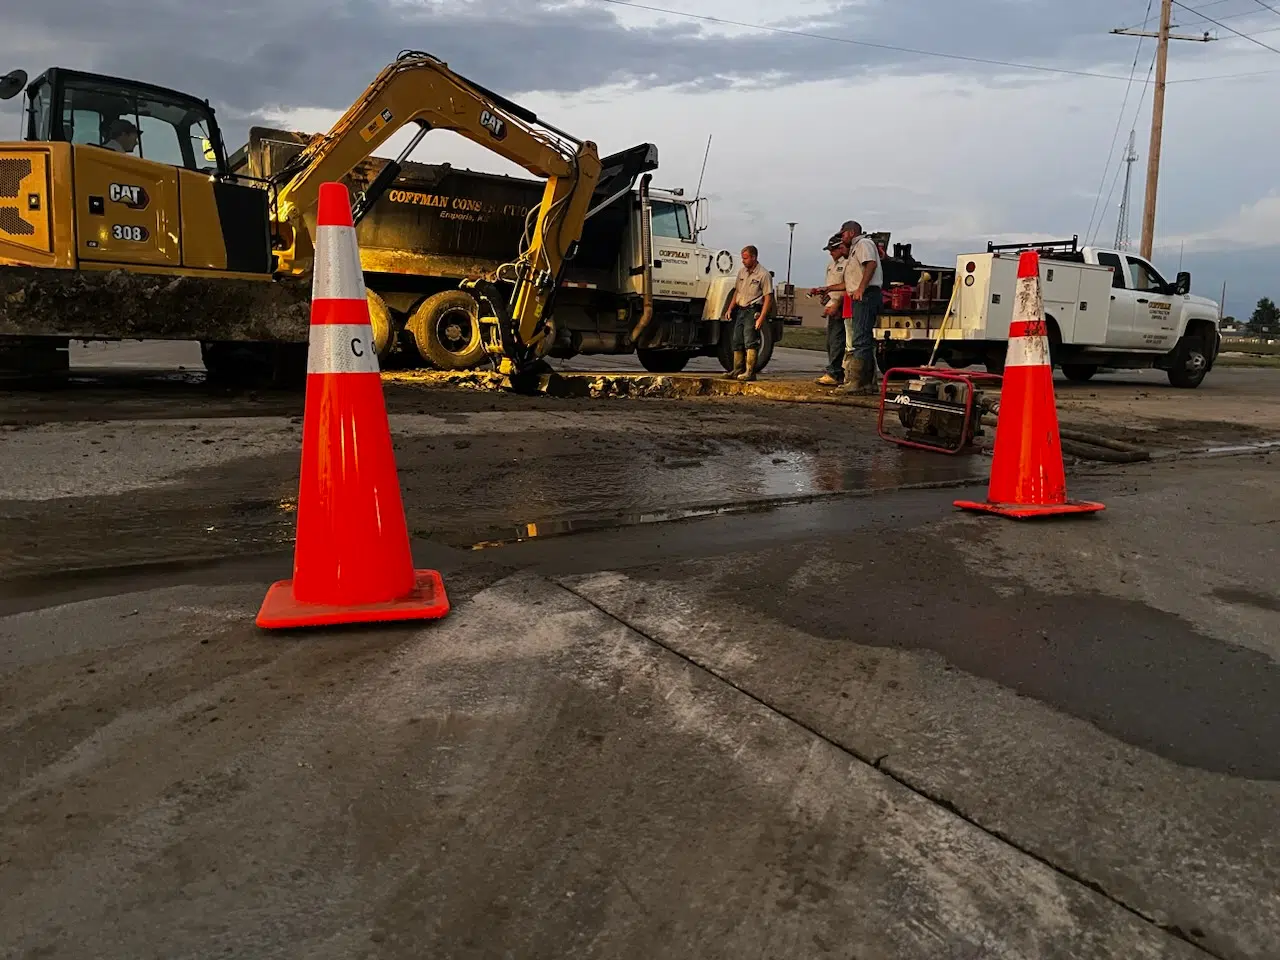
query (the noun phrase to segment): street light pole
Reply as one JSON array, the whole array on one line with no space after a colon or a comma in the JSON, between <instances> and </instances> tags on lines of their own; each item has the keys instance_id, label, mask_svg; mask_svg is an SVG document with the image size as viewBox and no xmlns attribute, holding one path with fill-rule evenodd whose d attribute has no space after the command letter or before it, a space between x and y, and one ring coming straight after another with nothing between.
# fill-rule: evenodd
<instances>
[{"instance_id":1,"label":"street light pole","mask_svg":"<svg viewBox=\"0 0 1280 960\"><path fill-rule=\"evenodd\" d=\"M786 281L789 287L791 281L791 271L792 255L794 228L798 222L787 222L790 230L788 254L787 273Z\"/></svg>"}]
</instances>

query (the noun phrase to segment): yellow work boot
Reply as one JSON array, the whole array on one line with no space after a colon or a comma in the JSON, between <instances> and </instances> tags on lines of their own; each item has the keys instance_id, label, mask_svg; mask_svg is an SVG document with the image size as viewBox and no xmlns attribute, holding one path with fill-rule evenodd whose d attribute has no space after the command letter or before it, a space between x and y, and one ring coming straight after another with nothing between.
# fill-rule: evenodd
<instances>
[{"instance_id":1,"label":"yellow work boot","mask_svg":"<svg viewBox=\"0 0 1280 960\"><path fill-rule=\"evenodd\" d=\"M758 354L756 349L751 349L746 352L746 367L744 372L736 378L741 381L754 381L756 378L756 365Z\"/></svg>"},{"instance_id":2,"label":"yellow work boot","mask_svg":"<svg viewBox=\"0 0 1280 960\"><path fill-rule=\"evenodd\" d=\"M734 365L732 370L725 373L723 379L737 379L743 374L746 368L745 353L742 351L734 351Z\"/></svg>"}]
</instances>

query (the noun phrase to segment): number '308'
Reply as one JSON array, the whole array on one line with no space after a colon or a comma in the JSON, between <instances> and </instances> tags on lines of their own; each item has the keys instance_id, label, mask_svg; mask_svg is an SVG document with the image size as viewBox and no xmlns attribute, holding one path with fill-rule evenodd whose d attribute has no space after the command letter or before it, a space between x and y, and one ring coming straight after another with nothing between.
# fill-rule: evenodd
<instances>
[{"instance_id":1,"label":"number '308'","mask_svg":"<svg viewBox=\"0 0 1280 960\"><path fill-rule=\"evenodd\" d=\"M149 235L145 227L133 225L124 225L116 224L111 227L112 237L117 240L122 240L136 242L142 242L146 241Z\"/></svg>"}]
</instances>

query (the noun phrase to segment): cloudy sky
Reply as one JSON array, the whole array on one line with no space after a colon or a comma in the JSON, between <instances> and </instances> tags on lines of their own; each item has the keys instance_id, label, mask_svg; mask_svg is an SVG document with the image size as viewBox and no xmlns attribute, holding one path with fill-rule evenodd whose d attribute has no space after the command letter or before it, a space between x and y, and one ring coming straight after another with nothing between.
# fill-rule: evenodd
<instances>
[{"instance_id":1,"label":"cloudy sky","mask_svg":"<svg viewBox=\"0 0 1280 960\"><path fill-rule=\"evenodd\" d=\"M1137 246L1150 119L1153 41L1110 34L1112 28L1155 24L1160 0L678 0L305 0L186 2L175 0L47 0L8 8L0 41L0 69L21 66L33 75L53 64L135 77L208 97L219 111L230 150L241 144L250 123L269 123L310 131L326 129L381 68L405 47L430 51L463 74L526 105L563 129L598 142L603 153L648 140L659 144L662 165L654 183L694 189L709 136L713 139L703 189L712 202L708 243L733 249L752 241L781 280L786 271L788 220L797 221L792 277L802 284L820 280L825 238L848 216L913 244L917 257L942 264L991 240L1081 236L1112 244L1121 187L1119 159L1131 127L1138 131L1131 235ZM1280 0L1187 0L1174 6L1178 32L1221 36L1216 42L1172 44L1154 258L1170 277L1180 264L1194 272L1196 292L1216 297L1228 280L1228 313L1247 314L1259 295L1280 296L1280 48ZM503 172L519 171L451 134L427 137L413 157ZM17 130L17 100L0 104L0 130Z\"/></svg>"}]
</instances>

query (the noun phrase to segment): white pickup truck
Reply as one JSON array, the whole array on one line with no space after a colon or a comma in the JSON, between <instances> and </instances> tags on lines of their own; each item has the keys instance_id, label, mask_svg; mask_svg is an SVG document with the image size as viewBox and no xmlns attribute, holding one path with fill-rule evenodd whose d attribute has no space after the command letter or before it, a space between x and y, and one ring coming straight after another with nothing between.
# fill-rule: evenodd
<instances>
[{"instance_id":1,"label":"white pickup truck","mask_svg":"<svg viewBox=\"0 0 1280 960\"><path fill-rule=\"evenodd\" d=\"M1040 252L1040 279L1053 363L1072 381L1088 381L1101 368L1155 368L1165 370L1172 386L1197 388L1215 362L1220 344L1218 303L1190 294L1190 273L1180 271L1174 283L1167 282L1149 261L1132 253L1078 245L1078 236L1067 242L989 245L986 252L957 257L956 288L946 315L905 321L882 314L877 332L878 362L882 369L926 363L939 336L938 358L959 369L981 361L992 372L1002 372L1016 284L1018 254L1032 248Z\"/></svg>"}]
</instances>

